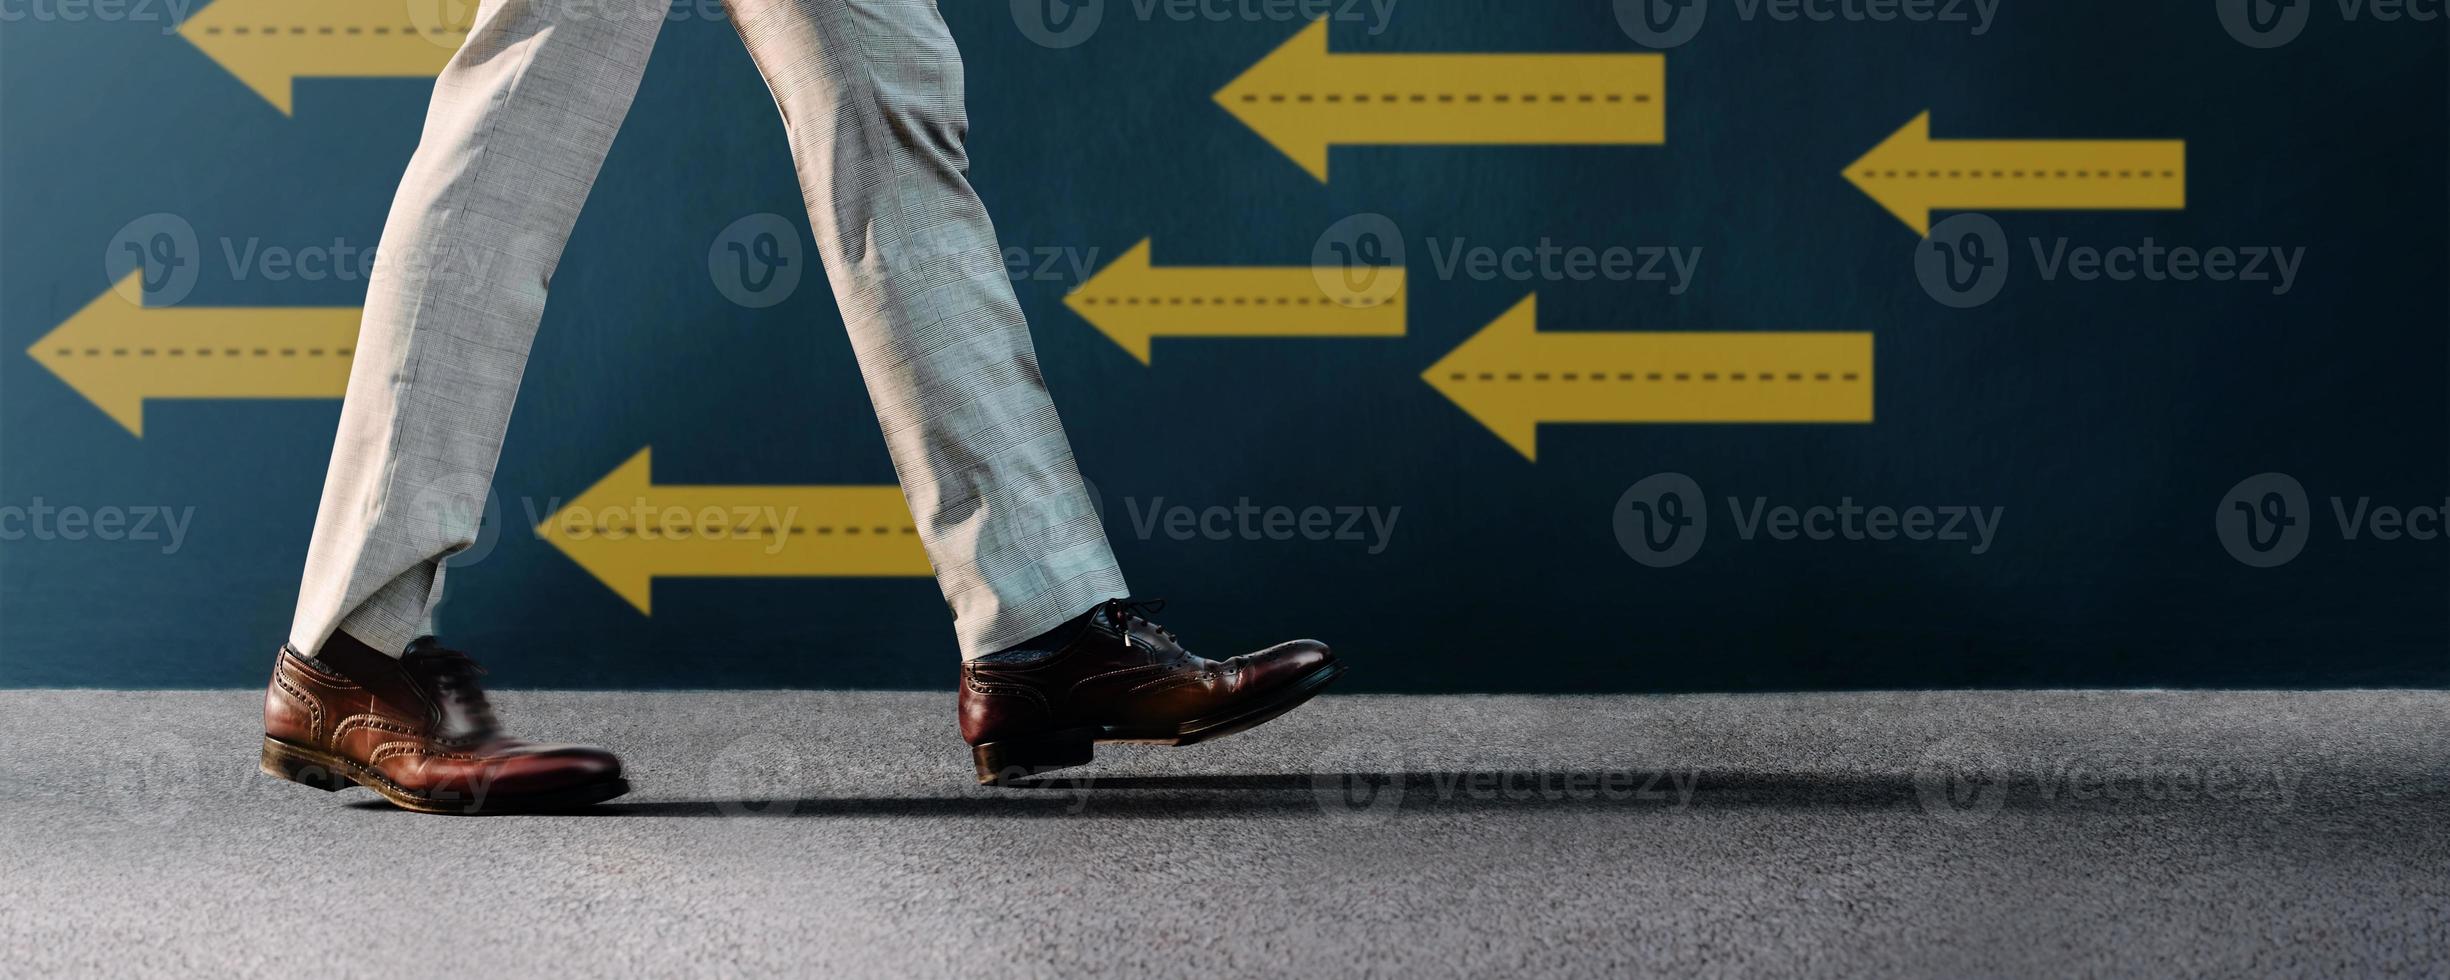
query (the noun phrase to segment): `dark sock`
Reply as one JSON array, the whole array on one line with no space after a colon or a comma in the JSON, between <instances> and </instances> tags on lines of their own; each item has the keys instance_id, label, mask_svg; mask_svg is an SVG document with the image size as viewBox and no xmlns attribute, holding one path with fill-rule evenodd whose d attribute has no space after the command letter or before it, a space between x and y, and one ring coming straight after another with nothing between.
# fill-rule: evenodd
<instances>
[{"instance_id":1,"label":"dark sock","mask_svg":"<svg viewBox=\"0 0 2450 980\"><path fill-rule=\"evenodd\" d=\"M977 658L971 662L1013 664L1033 662L1063 651L1087 627L1097 609L1093 608L1033 638Z\"/></svg>"}]
</instances>

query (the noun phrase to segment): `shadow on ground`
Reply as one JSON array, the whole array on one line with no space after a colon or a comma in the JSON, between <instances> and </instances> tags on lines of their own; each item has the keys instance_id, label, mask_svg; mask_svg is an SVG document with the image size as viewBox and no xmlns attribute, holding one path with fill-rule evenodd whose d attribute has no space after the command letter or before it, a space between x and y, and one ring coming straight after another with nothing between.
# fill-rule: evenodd
<instances>
[{"instance_id":1,"label":"shadow on ground","mask_svg":"<svg viewBox=\"0 0 2450 980\"><path fill-rule=\"evenodd\" d=\"M1594 812L1672 814L1694 809L1869 810L1916 808L1945 817L1978 817L2003 811L2072 811L2138 813L2249 803L2285 813L2296 801L2297 786L2320 777L2213 787L2110 777L2089 784L1944 773L1829 773L1689 770L1462 770L1438 771L1044 777L947 796L834 796L618 801L573 811L569 815L602 817L777 818L1036 817L1199 818L1343 815L1382 817L1397 813ZM2410 784L2392 795L2450 800L2450 788ZM389 804L376 800L354 803L362 809L388 809Z\"/></svg>"}]
</instances>

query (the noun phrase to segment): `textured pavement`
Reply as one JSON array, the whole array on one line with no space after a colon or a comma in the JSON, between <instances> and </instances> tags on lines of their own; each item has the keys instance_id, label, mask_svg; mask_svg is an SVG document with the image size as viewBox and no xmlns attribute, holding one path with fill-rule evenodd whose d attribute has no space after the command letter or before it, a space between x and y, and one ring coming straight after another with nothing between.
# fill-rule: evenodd
<instances>
[{"instance_id":1,"label":"textured pavement","mask_svg":"<svg viewBox=\"0 0 2450 980\"><path fill-rule=\"evenodd\" d=\"M974 787L946 694L506 692L499 700L522 732L612 744L629 758L638 792L588 815L451 819L401 813L361 789L327 795L257 774L259 692L0 691L0 959L9 975L529 975L778 973L860 976L1626 975L1630 973L1909 976L2442 975L2450 972L2450 693L2054 692L1632 697L1327 697L1263 729L1190 749L1101 747L1099 764L1024 790Z\"/></svg>"}]
</instances>

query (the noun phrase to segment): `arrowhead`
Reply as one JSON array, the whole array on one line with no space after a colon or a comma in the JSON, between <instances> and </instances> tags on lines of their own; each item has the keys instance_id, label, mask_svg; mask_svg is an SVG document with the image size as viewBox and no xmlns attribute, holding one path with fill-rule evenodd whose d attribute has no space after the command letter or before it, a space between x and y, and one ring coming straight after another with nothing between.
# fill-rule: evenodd
<instances>
[{"instance_id":1,"label":"arrowhead","mask_svg":"<svg viewBox=\"0 0 2450 980\"><path fill-rule=\"evenodd\" d=\"M1536 405L1518 387L1508 387L1502 379L1509 369L1520 371L1537 338L1536 294L1528 297L1434 365L1422 378L1529 460L1536 462L1538 414ZM1481 381L1481 374L1494 375L1497 380Z\"/></svg>"},{"instance_id":2,"label":"arrowhead","mask_svg":"<svg viewBox=\"0 0 2450 980\"><path fill-rule=\"evenodd\" d=\"M1920 234L1928 235L1930 222L1928 201L1917 191L1921 184L1911 179L1886 177L1886 171L1922 170L1931 164L1931 148L1929 112L1925 110L1844 171L1844 176L1859 189Z\"/></svg>"},{"instance_id":3,"label":"arrowhead","mask_svg":"<svg viewBox=\"0 0 2450 980\"><path fill-rule=\"evenodd\" d=\"M133 434L142 438L144 393L134 376L114 370L112 351L126 349L144 310L123 297L141 297L140 271L132 273L26 349L28 355Z\"/></svg>"},{"instance_id":4,"label":"arrowhead","mask_svg":"<svg viewBox=\"0 0 2450 980\"><path fill-rule=\"evenodd\" d=\"M1144 288L1152 270L1150 239L1143 241L1103 268L1065 298L1065 304L1145 365L1151 364L1153 334L1135 308L1109 302Z\"/></svg>"},{"instance_id":5,"label":"arrowhead","mask_svg":"<svg viewBox=\"0 0 2450 980\"><path fill-rule=\"evenodd\" d=\"M635 531L644 516L651 485L651 447L647 447L536 526L535 532L640 611L651 616L652 577L651 548ZM621 529L607 535L601 529L608 526Z\"/></svg>"},{"instance_id":6,"label":"arrowhead","mask_svg":"<svg viewBox=\"0 0 2450 980\"><path fill-rule=\"evenodd\" d=\"M1329 180L1329 146L1331 137L1319 114L1311 104L1291 101L1290 96L1317 91L1328 78L1332 67L1327 20L1318 19L1216 94L1214 100L1323 183Z\"/></svg>"},{"instance_id":7,"label":"arrowhead","mask_svg":"<svg viewBox=\"0 0 2450 980\"><path fill-rule=\"evenodd\" d=\"M256 27L264 18L248 0L216 0L178 26L177 33L287 116L293 114L291 71L279 59L265 57L260 44L249 42L255 35L238 33L238 29Z\"/></svg>"}]
</instances>

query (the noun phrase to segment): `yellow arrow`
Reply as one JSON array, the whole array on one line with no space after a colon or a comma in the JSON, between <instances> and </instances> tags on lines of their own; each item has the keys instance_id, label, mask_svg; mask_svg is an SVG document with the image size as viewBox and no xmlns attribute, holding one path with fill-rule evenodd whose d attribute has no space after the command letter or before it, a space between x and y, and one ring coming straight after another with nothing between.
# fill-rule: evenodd
<instances>
[{"instance_id":1,"label":"yellow arrow","mask_svg":"<svg viewBox=\"0 0 2450 980\"><path fill-rule=\"evenodd\" d=\"M651 615L652 579L659 577L875 577L928 576L933 574L898 486L688 486L651 483L651 447L645 449L535 527L535 531L642 612Z\"/></svg>"},{"instance_id":2,"label":"yellow arrow","mask_svg":"<svg viewBox=\"0 0 2450 980\"><path fill-rule=\"evenodd\" d=\"M177 32L285 114L292 113L292 80L306 77L435 77L464 40L473 22L477 5L466 0L216 0L180 25Z\"/></svg>"},{"instance_id":3,"label":"yellow arrow","mask_svg":"<svg viewBox=\"0 0 2450 980\"><path fill-rule=\"evenodd\" d=\"M1147 365L1154 337L1402 337L1405 332L1406 271L1400 266L1248 267L1152 267L1150 240L1143 241L1066 296L1065 304Z\"/></svg>"},{"instance_id":4,"label":"yellow arrow","mask_svg":"<svg viewBox=\"0 0 2450 980\"><path fill-rule=\"evenodd\" d=\"M1424 379L1525 456L1536 461L1537 429L1540 423L1663 423L1871 422L1873 415L1872 334L1857 332L1537 332L1536 296L1528 298L1425 372Z\"/></svg>"},{"instance_id":5,"label":"yellow arrow","mask_svg":"<svg viewBox=\"0 0 2450 980\"><path fill-rule=\"evenodd\" d=\"M1660 144L1665 140L1664 58L1656 54L1329 54L1327 22L1320 19L1216 94L1216 101L1323 182L1327 180L1330 145Z\"/></svg>"},{"instance_id":6,"label":"yellow arrow","mask_svg":"<svg viewBox=\"0 0 2450 980\"><path fill-rule=\"evenodd\" d=\"M144 402L149 399L338 398L345 393L362 311L352 307L143 307L121 298L141 296L138 271L130 275L26 349L29 355L138 437L143 435Z\"/></svg>"},{"instance_id":7,"label":"yellow arrow","mask_svg":"<svg viewBox=\"0 0 2450 980\"><path fill-rule=\"evenodd\" d=\"M2018 141L1932 140L1928 111L1919 115L1843 172L1849 181L1919 233L1928 235L1933 209L1994 210L2174 210L2186 207L2185 141L2175 140L2024 140Z\"/></svg>"}]
</instances>

